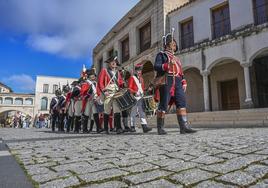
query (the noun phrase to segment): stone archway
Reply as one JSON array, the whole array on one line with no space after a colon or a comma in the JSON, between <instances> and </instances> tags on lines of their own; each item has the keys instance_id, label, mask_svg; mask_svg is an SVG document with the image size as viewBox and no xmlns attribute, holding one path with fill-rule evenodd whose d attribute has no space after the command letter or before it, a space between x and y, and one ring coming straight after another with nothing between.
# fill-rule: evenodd
<instances>
[{"instance_id":1,"label":"stone archway","mask_svg":"<svg viewBox=\"0 0 268 188\"><path fill-rule=\"evenodd\" d=\"M211 102L211 106L213 111L222 110L228 110L241 109L245 104L245 94L244 73L243 69L240 65L240 62L230 58L221 59L211 64L209 71L211 72L210 77Z\"/></svg>"},{"instance_id":2,"label":"stone archway","mask_svg":"<svg viewBox=\"0 0 268 188\"><path fill-rule=\"evenodd\" d=\"M261 108L268 107L268 78L267 74L268 70L268 48L266 48L260 50L253 55L250 59L251 59L252 65L250 68L251 82L252 96L253 102L255 107Z\"/></svg>"},{"instance_id":3,"label":"stone archway","mask_svg":"<svg viewBox=\"0 0 268 188\"><path fill-rule=\"evenodd\" d=\"M187 111L190 112L200 112L204 111L204 103L203 86L203 82L201 74L200 76L200 71L196 68L191 67L184 70L184 76L187 81L186 99L187 105Z\"/></svg>"},{"instance_id":4,"label":"stone archway","mask_svg":"<svg viewBox=\"0 0 268 188\"><path fill-rule=\"evenodd\" d=\"M142 73L145 84L145 88L147 88L152 81L155 75L154 70L154 69L153 65L151 61L146 61L143 65Z\"/></svg>"}]
</instances>

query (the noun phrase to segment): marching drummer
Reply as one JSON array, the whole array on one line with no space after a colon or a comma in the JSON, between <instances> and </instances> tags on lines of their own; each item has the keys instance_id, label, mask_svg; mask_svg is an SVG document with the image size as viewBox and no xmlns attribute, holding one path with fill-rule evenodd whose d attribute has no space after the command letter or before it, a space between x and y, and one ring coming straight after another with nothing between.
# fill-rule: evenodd
<instances>
[{"instance_id":1,"label":"marching drummer","mask_svg":"<svg viewBox=\"0 0 268 188\"><path fill-rule=\"evenodd\" d=\"M145 118L145 113L143 107L143 101L142 99L144 95L145 86L144 85L144 81L142 77L142 64L138 64L135 66L135 70L134 75L132 75L129 79L128 83L128 87L130 91L135 97L137 101L136 105L133 107L132 107L130 115L130 120L131 132L137 132L135 131L136 115L138 111L139 115L141 121L141 125L144 133L146 133L152 130L152 128L150 128L147 126L147 122Z\"/></svg>"},{"instance_id":2,"label":"marching drummer","mask_svg":"<svg viewBox=\"0 0 268 188\"><path fill-rule=\"evenodd\" d=\"M109 59L104 62L108 63L108 67L102 69L99 75L98 82L97 92L99 97L103 99L104 105L104 127L106 134L109 134L108 124L109 122L109 115L112 109L114 113L114 125L116 129L117 134L119 134L123 133L123 131L121 127L121 115L120 110L116 103L116 102L113 98L113 97L123 86L123 80L121 76L121 75L117 69L117 67L119 63L117 58L117 54L115 53Z\"/></svg>"}]
</instances>

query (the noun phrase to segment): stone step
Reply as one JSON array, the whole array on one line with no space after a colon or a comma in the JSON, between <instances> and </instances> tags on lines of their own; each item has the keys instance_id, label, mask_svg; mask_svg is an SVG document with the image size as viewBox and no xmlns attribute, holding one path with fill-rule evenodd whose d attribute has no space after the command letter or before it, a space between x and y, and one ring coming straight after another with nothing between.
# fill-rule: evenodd
<instances>
[{"instance_id":1,"label":"stone step","mask_svg":"<svg viewBox=\"0 0 268 188\"><path fill-rule=\"evenodd\" d=\"M261 109L247 109L227 111L204 112L193 113L189 113L188 116L188 120L193 127L216 127L221 126L238 127L242 126L246 127L259 126L268 126L268 108L263 108ZM166 114L165 123L165 127L175 127L178 125L177 120L176 114ZM156 117L151 117L153 118L148 119L148 124L151 125L156 125Z\"/></svg>"}]
</instances>

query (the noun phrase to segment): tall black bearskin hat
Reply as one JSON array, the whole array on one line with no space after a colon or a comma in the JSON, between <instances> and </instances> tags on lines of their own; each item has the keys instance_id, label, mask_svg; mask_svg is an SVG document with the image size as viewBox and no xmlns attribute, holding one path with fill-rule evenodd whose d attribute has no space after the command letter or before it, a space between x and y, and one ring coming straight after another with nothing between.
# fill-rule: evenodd
<instances>
[{"instance_id":1,"label":"tall black bearskin hat","mask_svg":"<svg viewBox=\"0 0 268 188\"><path fill-rule=\"evenodd\" d=\"M105 63L109 63L113 61L116 61L117 66L120 66L121 65L118 60L118 52L116 51L114 51L111 57L108 58L105 62Z\"/></svg>"},{"instance_id":2,"label":"tall black bearskin hat","mask_svg":"<svg viewBox=\"0 0 268 188\"><path fill-rule=\"evenodd\" d=\"M88 77L94 75L96 76L95 71L94 69L88 69L87 68L86 73Z\"/></svg>"},{"instance_id":3,"label":"tall black bearskin hat","mask_svg":"<svg viewBox=\"0 0 268 188\"><path fill-rule=\"evenodd\" d=\"M64 93L68 93L71 89L69 85L69 84L63 86L63 91Z\"/></svg>"},{"instance_id":4,"label":"tall black bearskin hat","mask_svg":"<svg viewBox=\"0 0 268 188\"><path fill-rule=\"evenodd\" d=\"M62 92L60 88L56 90L55 89L55 94L56 96L60 96L62 93Z\"/></svg>"},{"instance_id":5,"label":"tall black bearskin hat","mask_svg":"<svg viewBox=\"0 0 268 188\"><path fill-rule=\"evenodd\" d=\"M75 86L79 84L78 81L73 81L71 84L71 86L75 87Z\"/></svg>"},{"instance_id":6,"label":"tall black bearskin hat","mask_svg":"<svg viewBox=\"0 0 268 188\"><path fill-rule=\"evenodd\" d=\"M167 35L163 36L163 46L165 50L166 48L172 41L173 38L173 40L176 44L176 48L175 52L179 51L178 50L178 46L176 40L175 41L174 36L171 36L174 34L171 34L175 31L173 29L172 33L168 33Z\"/></svg>"}]
</instances>

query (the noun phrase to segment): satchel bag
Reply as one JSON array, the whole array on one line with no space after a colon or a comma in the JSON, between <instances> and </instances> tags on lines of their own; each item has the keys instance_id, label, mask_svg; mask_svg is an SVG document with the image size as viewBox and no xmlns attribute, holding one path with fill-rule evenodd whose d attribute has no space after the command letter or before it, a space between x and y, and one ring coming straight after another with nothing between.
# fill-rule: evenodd
<instances>
[{"instance_id":1,"label":"satchel bag","mask_svg":"<svg viewBox=\"0 0 268 188\"><path fill-rule=\"evenodd\" d=\"M164 76L159 76L154 78L153 83L154 87L157 88L161 86L166 84L166 74L162 75Z\"/></svg>"}]
</instances>

